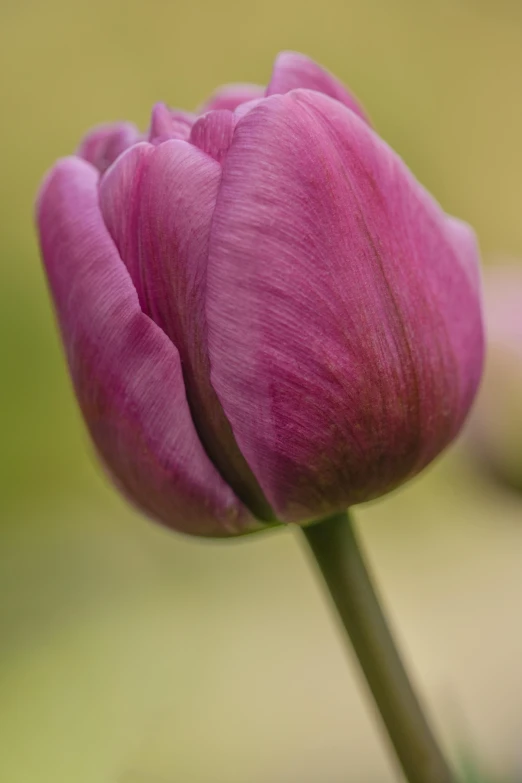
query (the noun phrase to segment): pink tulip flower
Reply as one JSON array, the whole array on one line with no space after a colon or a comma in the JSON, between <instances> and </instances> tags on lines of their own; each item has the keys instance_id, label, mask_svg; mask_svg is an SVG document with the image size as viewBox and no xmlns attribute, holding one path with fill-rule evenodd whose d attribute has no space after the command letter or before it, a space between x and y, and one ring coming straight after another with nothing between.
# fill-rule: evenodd
<instances>
[{"instance_id":1,"label":"pink tulip flower","mask_svg":"<svg viewBox=\"0 0 522 783\"><path fill-rule=\"evenodd\" d=\"M78 400L97 451L120 489L149 515L178 530L199 535L235 535L279 522L306 523L388 492L425 468L459 432L478 387L483 358L478 248L471 228L446 214L375 131L355 99L335 77L301 54L283 53L277 57L268 88L237 84L219 89L196 115L156 105L148 134L141 136L132 125L118 124L97 129L84 138L77 155L58 161L44 182L37 207L42 253Z\"/></svg>"}]
</instances>

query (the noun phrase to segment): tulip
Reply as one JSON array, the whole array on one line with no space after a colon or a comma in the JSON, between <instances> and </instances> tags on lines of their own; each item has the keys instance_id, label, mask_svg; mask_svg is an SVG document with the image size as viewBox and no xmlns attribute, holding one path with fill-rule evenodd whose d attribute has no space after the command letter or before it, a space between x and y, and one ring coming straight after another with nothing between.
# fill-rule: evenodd
<instances>
[{"instance_id":1,"label":"tulip","mask_svg":"<svg viewBox=\"0 0 522 783\"><path fill-rule=\"evenodd\" d=\"M484 379L470 423L466 445L484 471L503 483L522 491L522 265L518 263L504 263L490 269L485 279L485 308L488 355Z\"/></svg>"},{"instance_id":2,"label":"tulip","mask_svg":"<svg viewBox=\"0 0 522 783\"><path fill-rule=\"evenodd\" d=\"M375 131L355 99L335 77L304 56L285 52L277 57L268 88L235 84L218 90L196 115L156 105L147 135L128 124L105 125L86 136L76 155L59 161L47 176L39 197L38 220L41 248L76 394L96 449L114 481L129 498L151 516L177 530L200 535L236 535L285 521L305 524L386 493L418 473L454 439L466 418L480 379L483 356L478 252L473 232L466 224L446 215Z\"/></svg>"}]
</instances>

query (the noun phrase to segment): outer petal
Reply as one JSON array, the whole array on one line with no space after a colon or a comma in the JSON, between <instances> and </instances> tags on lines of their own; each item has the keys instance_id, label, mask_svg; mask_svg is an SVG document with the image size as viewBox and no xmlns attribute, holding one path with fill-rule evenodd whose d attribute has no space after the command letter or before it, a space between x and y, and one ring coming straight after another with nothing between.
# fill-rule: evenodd
<instances>
[{"instance_id":1,"label":"outer petal","mask_svg":"<svg viewBox=\"0 0 522 783\"><path fill-rule=\"evenodd\" d=\"M269 98L240 120L224 164L222 184L214 217L208 267L207 312L212 380L240 447L280 519L301 521L314 518L386 492L425 466L456 435L470 406L481 374L483 343L479 297L469 272L479 259L471 230L466 228L467 241L455 242L453 224L413 178L400 159L354 113L327 97L307 90Z\"/></svg>"},{"instance_id":2,"label":"outer petal","mask_svg":"<svg viewBox=\"0 0 522 783\"><path fill-rule=\"evenodd\" d=\"M169 526L189 533L219 535L243 532L251 525L247 514L206 456L193 425L186 399L178 352L164 333L141 311L132 282L105 227L98 205L97 173L89 164L74 158L61 161L50 174L41 193L38 214L42 251L58 315L71 373L82 410L96 446L110 470L131 498L147 511Z\"/></svg>"},{"instance_id":3,"label":"outer petal","mask_svg":"<svg viewBox=\"0 0 522 783\"><path fill-rule=\"evenodd\" d=\"M221 176L221 167L216 161L197 148L183 141L171 140L156 148L134 148L107 173L100 185L100 203L106 222L128 268L134 270L145 312L160 326L179 350L189 404L199 434L210 456L232 488L263 519L274 518L255 479L238 448L227 420L210 382L205 313L206 277L209 232Z\"/></svg>"},{"instance_id":4,"label":"outer petal","mask_svg":"<svg viewBox=\"0 0 522 783\"><path fill-rule=\"evenodd\" d=\"M154 107L152 113L148 139L152 143L156 145L170 139L181 139L185 140L189 137L192 125L195 119L195 115L179 110L171 109L162 103L157 103Z\"/></svg>"},{"instance_id":5,"label":"outer petal","mask_svg":"<svg viewBox=\"0 0 522 783\"><path fill-rule=\"evenodd\" d=\"M323 93L340 102L353 111L366 122L370 124L367 115L354 97L349 93L341 82L331 73L303 54L287 51L279 54L275 62L271 79L266 91L266 95L283 94L298 88L304 88Z\"/></svg>"},{"instance_id":6,"label":"outer petal","mask_svg":"<svg viewBox=\"0 0 522 783\"><path fill-rule=\"evenodd\" d=\"M234 111L237 107L243 103L262 98L265 94L265 88L261 86L253 84L231 84L223 86L214 92L210 98L199 108L199 113L205 113L211 110L225 110Z\"/></svg>"},{"instance_id":7,"label":"outer petal","mask_svg":"<svg viewBox=\"0 0 522 783\"><path fill-rule=\"evenodd\" d=\"M89 132L82 140L76 154L93 165L102 173L110 166L122 152L140 140L141 136L138 130L132 123L114 123L100 126Z\"/></svg>"}]
</instances>

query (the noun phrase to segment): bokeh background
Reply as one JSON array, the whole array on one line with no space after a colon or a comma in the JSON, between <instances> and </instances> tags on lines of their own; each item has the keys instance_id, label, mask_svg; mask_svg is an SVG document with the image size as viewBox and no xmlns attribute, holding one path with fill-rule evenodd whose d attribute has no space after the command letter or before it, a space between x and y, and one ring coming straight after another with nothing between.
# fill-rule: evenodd
<instances>
[{"instance_id":1,"label":"bokeh background","mask_svg":"<svg viewBox=\"0 0 522 783\"><path fill-rule=\"evenodd\" d=\"M6 783L272 783L388 783L396 779L364 690L326 602L295 532L284 530L235 543L211 544L165 533L128 508L106 482L94 459L72 397L39 261L32 220L33 200L40 178L56 157L72 152L85 128L102 121L128 118L146 127L149 107L159 99L188 109L197 106L218 83L237 80L266 83L276 51L288 47L310 54L343 78L367 106L375 125L446 208L476 226L485 258L522 255L522 6L519 2L380 0L147 0L0 0L1 211L0 352L2 356L0 482L0 780ZM390 498L356 511L361 533L399 635L442 736L456 759L469 752L496 781L522 777L522 499L484 481L457 447L419 479Z\"/></svg>"}]
</instances>

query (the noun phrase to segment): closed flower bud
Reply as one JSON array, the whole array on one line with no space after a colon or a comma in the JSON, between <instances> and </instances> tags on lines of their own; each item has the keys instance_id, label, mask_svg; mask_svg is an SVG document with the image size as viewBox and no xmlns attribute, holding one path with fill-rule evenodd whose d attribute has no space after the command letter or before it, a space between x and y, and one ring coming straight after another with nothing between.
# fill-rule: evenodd
<instances>
[{"instance_id":1,"label":"closed flower bud","mask_svg":"<svg viewBox=\"0 0 522 783\"><path fill-rule=\"evenodd\" d=\"M117 484L142 509L173 528L199 535L234 535L277 522L308 522L386 493L419 472L457 435L474 397L481 373L483 353L478 252L473 232L467 225L446 215L370 125L358 103L333 76L300 54L284 53L277 58L268 88L237 84L218 90L196 115L155 106L149 133L143 137L129 124L100 127L84 140L77 155L58 162L46 179L39 198L38 221L43 256L79 403L97 449Z\"/></svg>"},{"instance_id":2,"label":"closed flower bud","mask_svg":"<svg viewBox=\"0 0 522 783\"><path fill-rule=\"evenodd\" d=\"M488 474L505 484L522 491L522 265L518 263L505 263L488 270L485 280L485 315L488 352L484 379L470 423L466 443L473 456Z\"/></svg>"}]
</instances>

